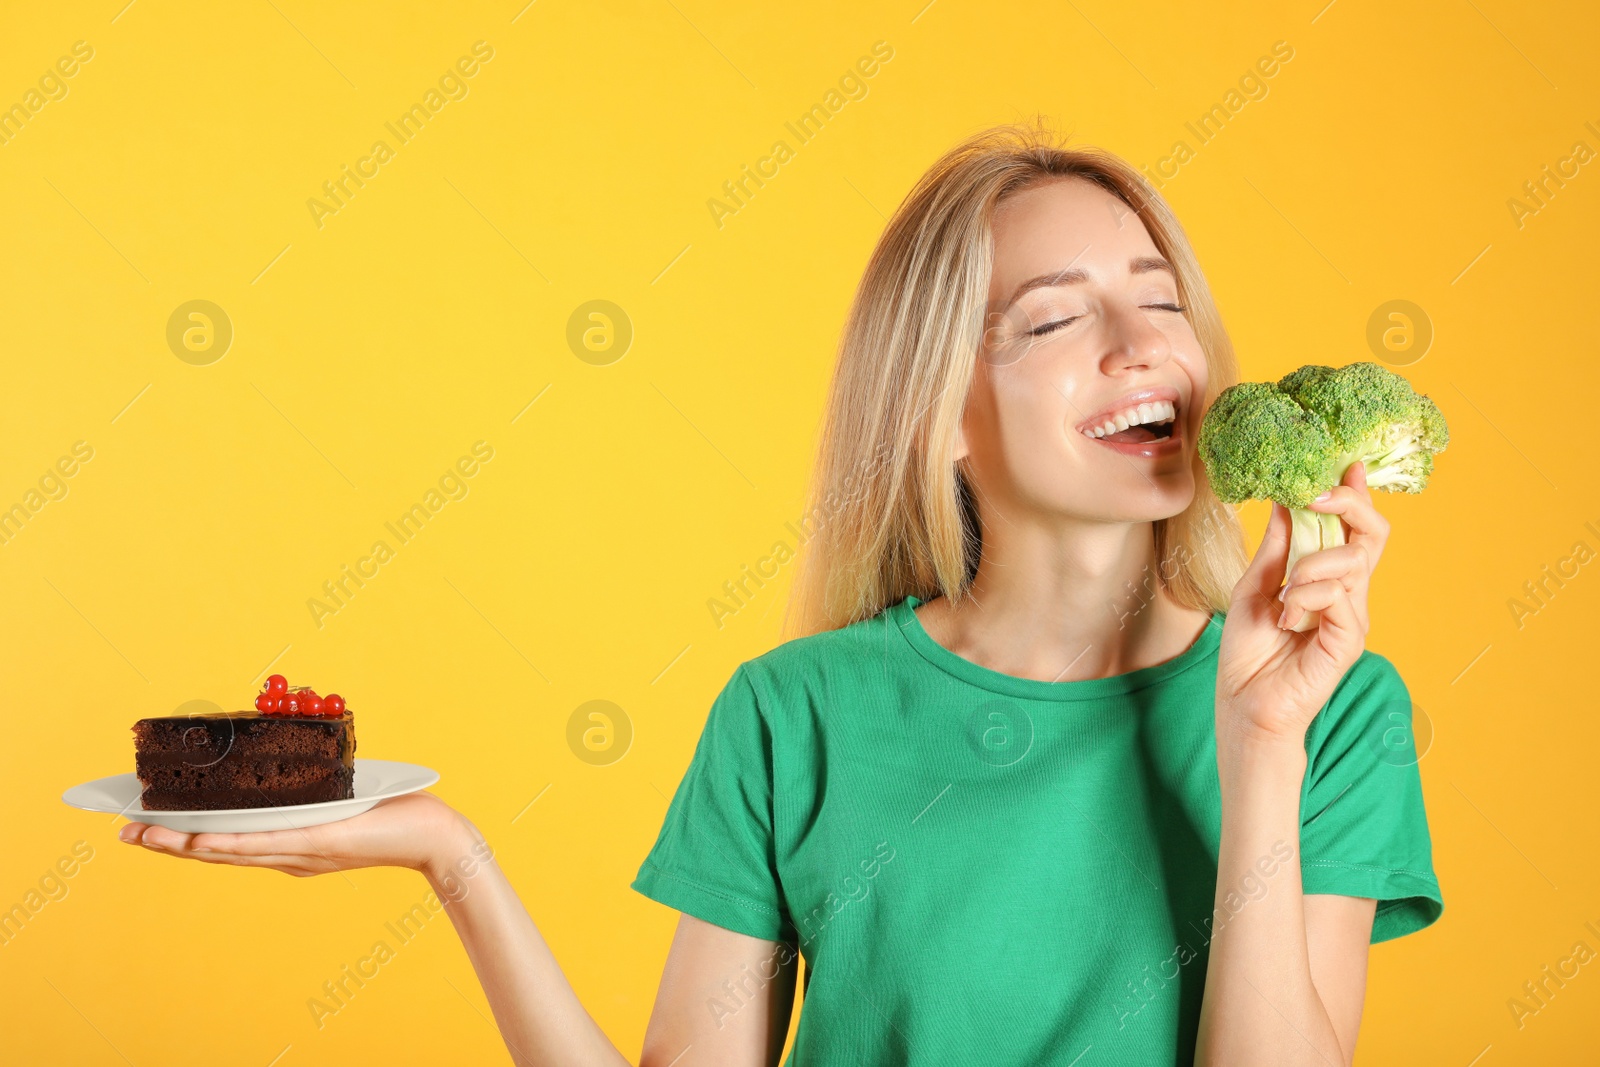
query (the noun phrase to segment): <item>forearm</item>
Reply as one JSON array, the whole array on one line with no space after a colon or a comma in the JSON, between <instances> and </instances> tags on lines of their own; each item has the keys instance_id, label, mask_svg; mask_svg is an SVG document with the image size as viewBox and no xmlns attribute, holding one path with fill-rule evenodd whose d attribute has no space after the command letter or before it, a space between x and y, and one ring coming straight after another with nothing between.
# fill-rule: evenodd
<instances>
[{"instance_id":1,"label":"forearm","mask_svg":"<svg viewBox=\"0 0 1600 1067\"><path fill-rule=\"evenodd\" d=\"M1271 1065L1277 1067L1348 1065L1352 1050L1342 1050L1333 1025L1313 982L1309 960L1299 854L1299 805L1307 760L1302 745L1280 742L1238 742L1219 736L1219 774L1222 790L1222 826L1212 935L1197 1044L1196 1067Z\"/></svg>"},{"instance_id":2,"label":"forearm","mask_svg":"<svg viewBox=\"0 0 1600 1067\"><path fill-rule=\"evenodd\" d=\"M518 1067L543 1067L554 1064L582 1067L613 1067L629 1064L583 1007L539 931L476 828L464 819L444 849L421 870L447 910L486 994L502 1036Z\"/></svg>"}]
</instances>

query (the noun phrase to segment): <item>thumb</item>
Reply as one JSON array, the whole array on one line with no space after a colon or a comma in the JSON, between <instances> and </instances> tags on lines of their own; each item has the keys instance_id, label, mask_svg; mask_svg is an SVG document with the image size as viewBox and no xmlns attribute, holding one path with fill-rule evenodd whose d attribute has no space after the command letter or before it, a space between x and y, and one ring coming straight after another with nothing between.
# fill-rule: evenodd
<instances>
[{"instance_id":1,"label":"thumb","mask_svg":"<svg viewBox=\"0 0 1600 1067\"><path fill-rule=\"evenodd\" d=\"M1290 543L1291 522L1289 509L1276 502L1272 502L1272 511L1261 544L1239 583L1244 589L1274 604L1285 575Z\"/></svg>"}]
</instances>

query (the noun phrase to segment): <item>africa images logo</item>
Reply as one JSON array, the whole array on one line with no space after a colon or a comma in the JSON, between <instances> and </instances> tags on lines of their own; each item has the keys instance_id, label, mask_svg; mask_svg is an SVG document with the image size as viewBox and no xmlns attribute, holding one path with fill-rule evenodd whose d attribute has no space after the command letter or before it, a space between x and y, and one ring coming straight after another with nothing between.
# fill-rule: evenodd
<instances>
[{"instance_id":1,"label":"africa images logo","mask_svg":"<svg viewBox=\"0 0 1600 1067\"><path fill-rule=\"evenodd\" d=\"M997 767L1010 766L1020 761L1031 749L1034 738L1034 725L1030 715L1020 704L996 699L983 702L972 709L966 720L966 737L972 751L984 762Z\"/></svg>"}]
</instances>

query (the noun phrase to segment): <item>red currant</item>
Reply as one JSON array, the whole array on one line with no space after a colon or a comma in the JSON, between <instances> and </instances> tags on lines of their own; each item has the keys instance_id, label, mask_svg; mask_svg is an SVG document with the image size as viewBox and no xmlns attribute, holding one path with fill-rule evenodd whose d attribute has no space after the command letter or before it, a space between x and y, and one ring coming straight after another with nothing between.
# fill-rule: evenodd
<instances>
[{"instance_id":1,"label":"red currant","mask_svg":"<svg viewBox=\"0 0 1600 1067\"><path fill-rule=\"evenodd\" d=\"M269 677L266 682L265 692L272 695L281 696L287 692L288 688L287 682L285 677L278 674L274 674Z\"/></svg>"},{"instance_id":2,"label":"red currant","mask_svg":"<svg viewBox=\"0 0 1600 1067\"><path fill-rule=\"evenodd\" d=\"M345 702L341 695L336 694L332 694L324 699L324 713L330 716L339 716L343 714L345 710Z\"/></svg>"},{"instance_id":3,"label":"red currant","mask_svg":"<svg viewBox=\"0 0 1600 1067\"><path fill-rule=\"evenodd\" d=\"M314 716L321 716L324 712L325 703L322 698L313 693L301 703L301 709L303 714Z\"/></svg>"},{"instance_id":4,"label":"red currant","mask_svg":"<svg viewBox=\"0 0 1600 1067\"><path fill-rule=\"evenodd\" d=\"M270 713L276 698L268 692L263 692L255 699L255 706L258 711L264 713Z\"/></svg>"},{"instance_id":5,"label":"red currant","mask_svg":"<svg viewBox=\"0 0 1600 1067\"><path fill-rule=\"evenodd\" d=\"M282 699L281 709L284 714L301 714L301 702L302 698L300 693L292 691L285 695Z\"/></svg>"}]
</instances>

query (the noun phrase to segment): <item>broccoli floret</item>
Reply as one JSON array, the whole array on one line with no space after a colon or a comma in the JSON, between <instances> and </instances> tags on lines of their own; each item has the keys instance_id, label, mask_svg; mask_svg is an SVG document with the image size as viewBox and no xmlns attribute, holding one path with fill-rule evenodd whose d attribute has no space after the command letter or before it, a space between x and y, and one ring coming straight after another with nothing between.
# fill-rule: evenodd
<instances>
[{"instance_id":1,"label":"broccoli floret","mask_svg":"<svg viewBox=\"0 0 1600 1067\"><path fill-rule=\"evenodd\" d=\"M1416 393L1406 379L1374 363L1363 362L1336 369L1314 365L1300 368L1281 379L1276 386L1308 411L1320 412L1334 436L1338 451L1333 461L1340 481L1350 465L1358 460L1365 463L1368 487L1415 493L1425 488L1436 453L1444 450L1448 442L1448 428L1441 412L1431 399Z\"/></svg>"},{"instance_id":2,"label":"broccoli floret","mask_svg":"<svg viewBox=\"0 0 1600 1067\"><path fill-rule=\"evenodd\" d=\"M1227 503L1253 499L1280 499L1290 506L1302 506L1321 492L1330 478L1335 442L1326 424L1306 411L1294 398L1270 382L1244 382L1224 390L1209 409L1202 424L1199 443L1216 495Z\"/></svg>"},{"instance_id":3,"label":"broccoli floret","mask_svg":"<svg viewBox=\"0 0 1600 1067\"><path fill-rule=\"evenodd\" d=\"M1290 509L1292 526L1286 572L1308 553L1345 543L1340 516L1312 511L1306 506L1319 494L1341 483L1351 464L1364 463L1368 488L1394 492L1420 493L1427 485L1435 455L1448 445L1448 426L1435 402L1415 392L1405 378L1374 363L1362 362L1338 368L1306 365L1273 382L1241 382L1222 391L1205 416L1197 443L1215 494L1226 503L1267 498ZM1295 626L1301 632L1317 625L1314 612Z\"/></svg>"}]
</instances>

